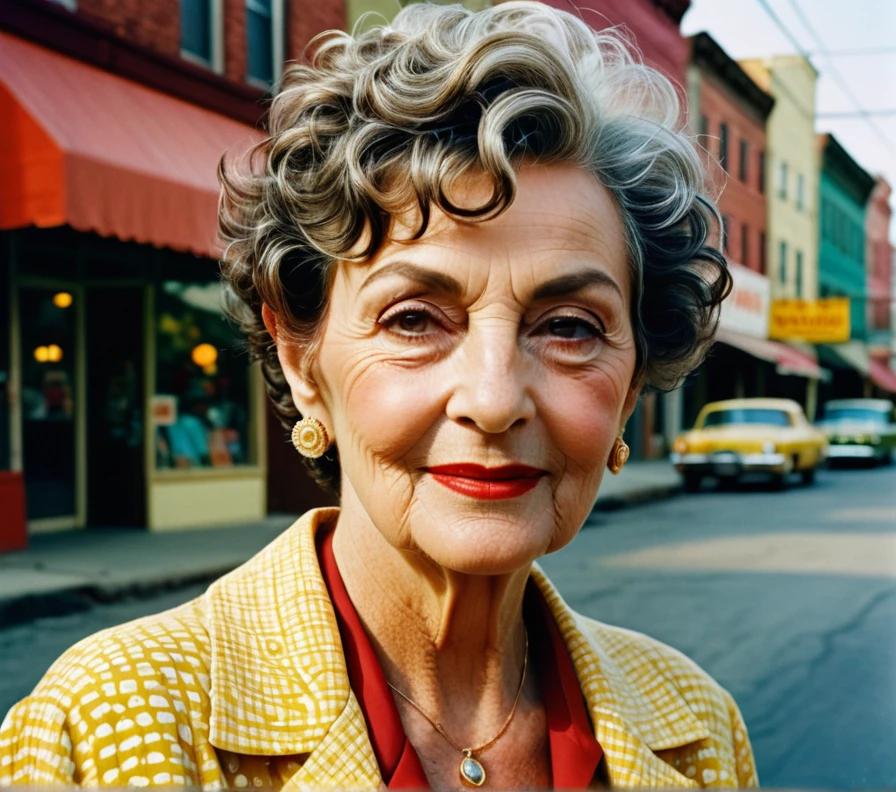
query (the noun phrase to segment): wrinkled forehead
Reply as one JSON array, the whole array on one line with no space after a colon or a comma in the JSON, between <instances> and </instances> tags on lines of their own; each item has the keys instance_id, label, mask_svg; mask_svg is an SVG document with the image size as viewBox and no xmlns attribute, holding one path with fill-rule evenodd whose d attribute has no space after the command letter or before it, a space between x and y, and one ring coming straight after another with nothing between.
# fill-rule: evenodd
<instances>
[{"instance_id":1,"label":"wrinkled forehead","mask_svg":"<svg viewBox=\"0 0 896 792\"><path fill-rule=\"evenodd\" d=\"M571 164L523 165L518 171L516 197L505 212L488 220L465 221L449 216L433 205L425 234L417 240L411 239L420 225L420 210L415 207L394 215L388 241L365 263L344 265L350 279L365 278L373 271L388 266L396 260L415 260L430 266L453 271L462 278L480 279L495 267L513 267L518 275L538 278L541 269L555 273L558 267L580 268L590 266L605 270L616 280L627 299L630 293L630 274L628 250L620 211L613 196L591 172ZM448 197L458 206L474 209L485 203L491 195L492 183L487 177L478 174L456 181Z\"/></svg>"}]
</instances>

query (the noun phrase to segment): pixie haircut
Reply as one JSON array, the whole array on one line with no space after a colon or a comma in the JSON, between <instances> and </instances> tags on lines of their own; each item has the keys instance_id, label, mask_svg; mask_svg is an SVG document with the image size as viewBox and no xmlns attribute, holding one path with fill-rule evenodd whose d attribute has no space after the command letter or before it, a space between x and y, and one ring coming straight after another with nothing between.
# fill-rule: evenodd
<instances>
[{"instance_id":1,"label":"pixie haircut","mask_svg":"<svg viewBox=\"0 0 896 792\"><path fill-rule=\"evenodd\" d=\"M499 215L515 200L516 170L522 162L572 163L590 171L611 192L621 212L630 259L632 292L631 316L637 345L636 375L641 384L663 390L674 388L701 360L714 334L720 304L732 286L724 256L709 241L719 235L718 210L705 195L702 160L686 132L676 91L665 76L645 65L617 29L594 31L578 17L536 2L516 0L474 12L457 5L412 4L402 9L390 24L357 34L329 30L312 40L308 62L287 67L269 109L267 138L255 145L241 168L228 170L222 157L217 171L222 185L219 214L226 310L246 334L251 355L260 360L268 392L285 427L300 417L278 361L275 345L261 318L264 302L278 317L278 335L302 345L308 364L324 319L334 262L368 260L388 239L396 214L416 208L421 221L412 240L425 234L433 206L462 222L481 222ZM487 176L492 184L492 195L478 208L452 203L451 184L474 174ZM308 466L319 483L339 491L338 457L335 448Z\"/></svg>"}]
</instances>

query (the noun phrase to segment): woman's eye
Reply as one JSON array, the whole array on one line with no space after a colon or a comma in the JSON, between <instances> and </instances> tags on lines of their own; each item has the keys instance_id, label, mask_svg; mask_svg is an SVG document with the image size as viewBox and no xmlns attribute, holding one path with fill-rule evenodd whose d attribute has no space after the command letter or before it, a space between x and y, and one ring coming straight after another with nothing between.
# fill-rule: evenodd
<instances>
[{"instance_id":1,"label":"woman's eye","mask_svg":"<svg viewBox=\"0 0 896 792\"><path fill-rule=\"evenodd\" d=\"M436 327L437 323L431 313L422 309L415 308L395 311L381 318L380 323L388 329L399 334L409 336L420 336L430 334Z\"/></svg>"},{"instance_id":2,"label":"woman's eye","mask_svg":"<svg viewBox=\"0 0 896 792\"><path fill-rule=\"evenodd\" d=\"M546 323L549 335L567 340L581 340L599 338L602 334L601 329L594 324L581 318L572 316L550 318Z\"/></svg>"}]
</instances>

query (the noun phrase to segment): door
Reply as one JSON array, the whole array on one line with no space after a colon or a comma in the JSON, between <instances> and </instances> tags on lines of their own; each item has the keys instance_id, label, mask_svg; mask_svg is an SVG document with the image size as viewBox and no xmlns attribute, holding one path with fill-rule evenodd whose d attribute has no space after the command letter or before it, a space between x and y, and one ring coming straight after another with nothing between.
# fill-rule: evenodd
<instances>
[{"instance_id":1,"label":"door","mask_svg":"<svg viewBox=\"0 0 896 792\"><path fill-rule=\"evenodd\" d=\"M22 285L18 292L18 309L20 332L22 458L26 493L27 519L58 527L73 526L78 522L78 482L76 472L78 397L78 313L82 310L76 289Z\"/></svg>"},{"instance_id":2,"label":"door","mask_svg":"<svg viewBox=\"0 0 896 792\"><path fill-rule=\"evenodd\" d=\"M146 524L145 503L144 418L143 296L140 286L88 287L86 298L87 403L87 519L90 526L142 526Z\"/></svg>"}]
</instances>

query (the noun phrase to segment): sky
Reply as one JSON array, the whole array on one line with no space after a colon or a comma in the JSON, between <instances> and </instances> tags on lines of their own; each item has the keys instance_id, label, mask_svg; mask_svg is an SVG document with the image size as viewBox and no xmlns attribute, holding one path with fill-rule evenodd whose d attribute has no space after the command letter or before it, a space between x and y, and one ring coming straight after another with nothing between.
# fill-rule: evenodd
<instances>
[{"instance_id":1,"label":"sky","mask_svg":"<svg viewBox=\"0 0 896 792\"><path fill-rule=\"evenodd\" d=\"M816 130L833 134L859 164L873 175L882 174L896 190L896 0L693 0L681 23L684 36L706 30L734 59L796 53L801 49L819 72L816 101ZM890 228L891 240L896 241L896 220L895 216ZM870 118L858 115L859 110L871 113ZM896 215L896 200L891 196L891 205ZM773 20L774 14L790 36Z\"/></svg>"}]
</instances>

